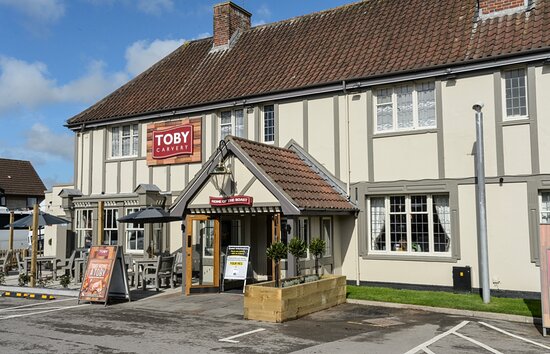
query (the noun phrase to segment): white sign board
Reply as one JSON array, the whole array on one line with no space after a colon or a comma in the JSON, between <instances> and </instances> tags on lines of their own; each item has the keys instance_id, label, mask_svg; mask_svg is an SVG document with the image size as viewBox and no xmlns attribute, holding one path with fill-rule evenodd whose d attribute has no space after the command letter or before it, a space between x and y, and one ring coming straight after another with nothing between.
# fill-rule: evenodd
<instances>
[{"instance_id":1,"label":"white sign board","mask_svg":"<svg viewBox=\"0 0 550 354\"><path fill-rule=\"evenodd\" d=\"M250 246L228 246L227 248L225 270L224 275L224 279L239 280L246 280Z\"/></svg>"}]
</instances>

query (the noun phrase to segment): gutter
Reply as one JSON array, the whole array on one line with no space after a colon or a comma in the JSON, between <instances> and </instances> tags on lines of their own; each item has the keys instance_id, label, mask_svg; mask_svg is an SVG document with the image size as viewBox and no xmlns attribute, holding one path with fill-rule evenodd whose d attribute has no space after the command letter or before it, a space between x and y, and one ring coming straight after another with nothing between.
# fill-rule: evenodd
<instances>
[{"instance_id":1,"label":"gutter","mask_svg":"<svg viewBox=\"0 0 550 354\"><path fill-rule=\"evenodd\" d=\"M251 105L262 102L282 100L325 93L337 92L374 86L422 79L452 75L524 63L550 60L550 49L546 48L542 50L533 51L533 54L525 55L512 55L495 59L479 59L470 61L469 64L457 65L441 65L432 70L418 69L405 71L395 75L376 75L369 78L348 80L344 86L341 80L321 86L313 86L292 91L282 91L271 94L236 99L203 105L141 115L121 117L115 117L98 122L90 122L71 124L67 122L66 127L74 131L78 131L84 127L94 128L115 123L124 123L180 116L239 106Z\"/></svg>"}]
</instances>

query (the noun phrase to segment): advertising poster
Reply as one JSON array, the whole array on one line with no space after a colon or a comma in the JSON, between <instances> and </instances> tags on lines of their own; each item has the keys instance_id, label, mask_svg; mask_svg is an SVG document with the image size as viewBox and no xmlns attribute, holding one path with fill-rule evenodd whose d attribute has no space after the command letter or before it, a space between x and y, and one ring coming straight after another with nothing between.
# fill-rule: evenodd
<instances>
[{"instance_id":1,"label":"advertising poster","mask_svg":"<svg viewBox=\"0 0 550 354\"><path fill-rule=\"evenodd\" d=\"M107 298L113 270L117 254L117 246L91 246L87 266L79 296L79 301L85 301L106 302Z\"/></svg>"},{"instance_id":2,"label":"advertising poster","mask_svg":"<svg viewBox=\"0 0 550 354\"><path fill-rule=\"evenodd\" d=\"M237 280L246 280L247 276L247 272L249 253L250 246L228 246L227 251L224 279Z\"/></svg>"}]
</instances>

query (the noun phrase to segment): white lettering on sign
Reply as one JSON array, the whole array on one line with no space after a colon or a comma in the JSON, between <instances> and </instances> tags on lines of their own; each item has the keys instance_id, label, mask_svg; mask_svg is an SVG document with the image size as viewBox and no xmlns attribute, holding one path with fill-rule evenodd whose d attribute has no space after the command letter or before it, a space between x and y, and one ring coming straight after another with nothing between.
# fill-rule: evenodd
<instances>
[{"instance_id":1,"label":"white lettering on sign","mask_svg":"<svg viewBox=\"0 0 550 354\"><path fill-rule=\"evenodd\" d=\"M159 134L161 133L155 135L157 145L161 145L161 141L165 145L180 144L182 141L182 137L183 139L183 143L187 145L189 133L189 131L186 131L182 132L176 132L172 134L168 133L169 134Z\"/></svg>"},{"instance_id":2,"label":"white lettering on sign","mask_svg":"<svg viewBox=\"0 0 550 354\"><path fill-rule=\"evenodd\" d=\"M166 130L154 131L153 134L153 158L160 159L183 154L193 154L193 125L184 125Z\"/></svg>"}]
</instances>

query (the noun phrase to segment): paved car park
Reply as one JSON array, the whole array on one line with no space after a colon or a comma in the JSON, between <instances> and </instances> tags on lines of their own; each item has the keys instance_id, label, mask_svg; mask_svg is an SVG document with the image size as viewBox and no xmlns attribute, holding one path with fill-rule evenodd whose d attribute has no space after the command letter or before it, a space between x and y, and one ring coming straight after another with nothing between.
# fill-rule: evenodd
<instances>
[{"instance_id":1,"label":"paved car park","mask_svg":"<svg viewBox=\"0 0 550 354\"><path fill-rule=\"evenodd\" d=\"M78 304L75 298L62 298L46 301L11 298L0 298L0 341L3 353L29 352L38 353L188 353L218 352L225 353L333 353L337 352L358 353L550 353L550 338L543 337L536 325L498 320L486 320L417 310L346 304L293 321L277 324L242 320L242 295L230 293L184 297L178 292L170 292L126 303L118 303L106 307L100 304Z\"/></svg>"}]
</instances>

